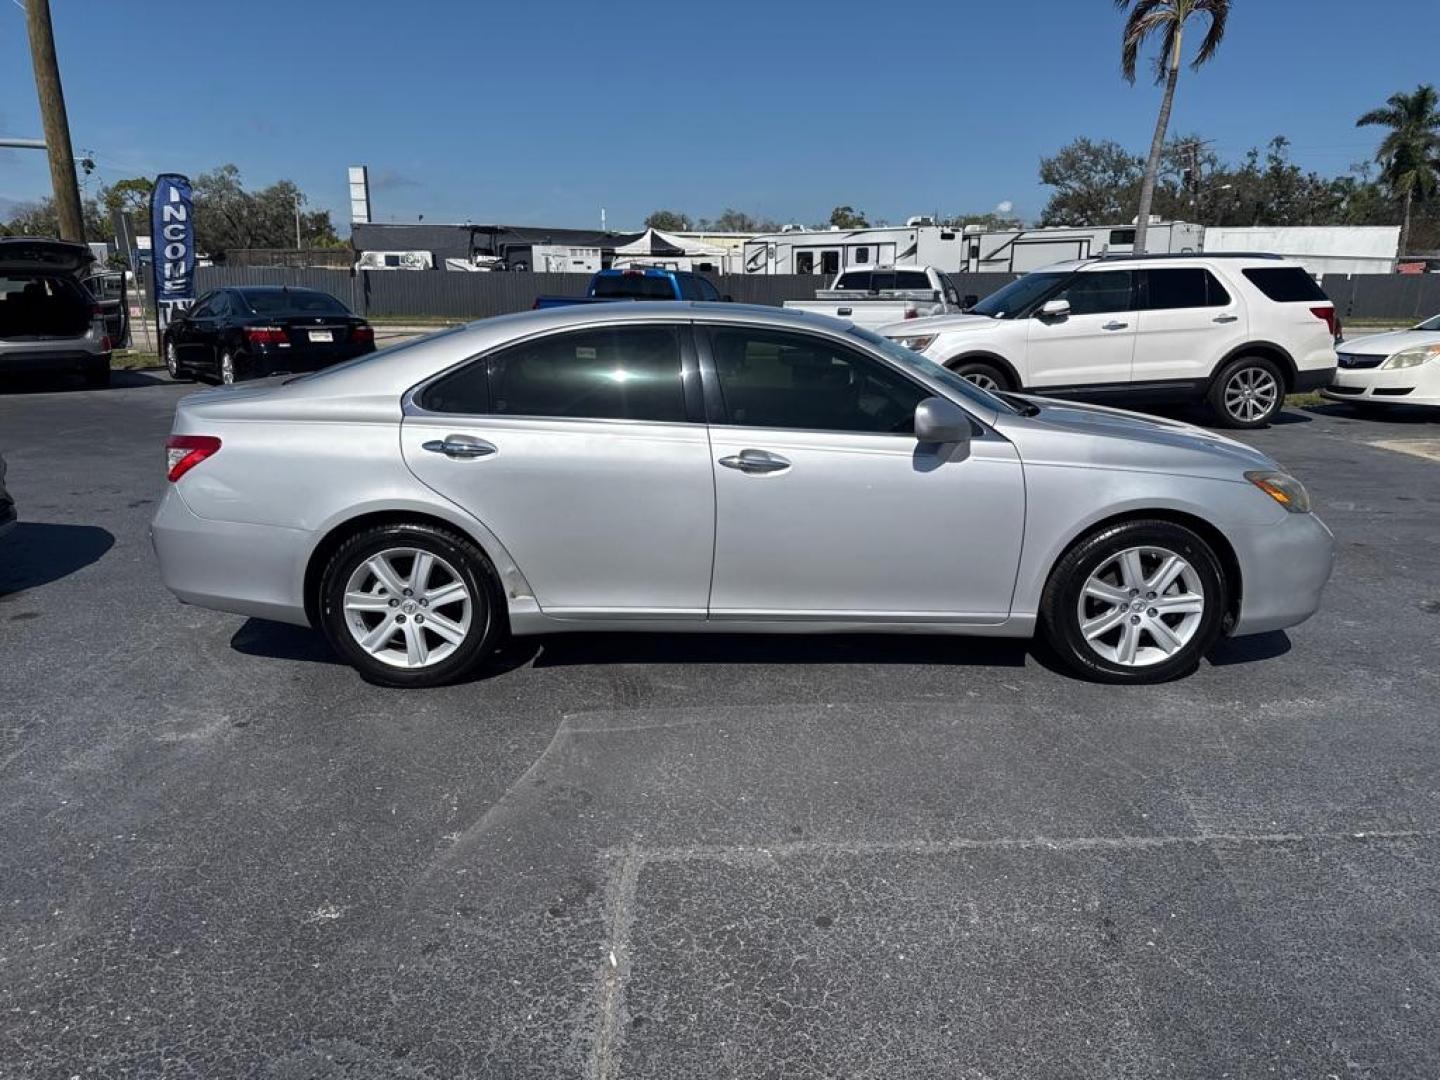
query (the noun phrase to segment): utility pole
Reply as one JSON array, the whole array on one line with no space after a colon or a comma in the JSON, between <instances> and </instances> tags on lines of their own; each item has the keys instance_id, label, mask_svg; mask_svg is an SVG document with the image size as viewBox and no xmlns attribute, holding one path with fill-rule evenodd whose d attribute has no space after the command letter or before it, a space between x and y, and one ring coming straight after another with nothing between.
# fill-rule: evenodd
<instances>
[{"instance_id":1,"label":"utility pole","mask_svg":"<svg viewBox=\"0 0 1440 1080\"><path fill-rule=\"evenodd\" d=\"M30 48L49 161L55 205L62 239L83 243L85 238L83 217L66 112L55 49L48 0L26 0L25 7Z\"/></svg>"},{"instance_id":2,"label":"utility pole","mask_svg":"<svg viewBox=\"0 0 1440 1080\"><path fill-rule=\"evenodd\" d=\"M300 209L301 205L302 197L298 192L294 196L294 216L295 224L296 250L302 249L301 234L301 213Z\"/></svg>"}]
</instances>

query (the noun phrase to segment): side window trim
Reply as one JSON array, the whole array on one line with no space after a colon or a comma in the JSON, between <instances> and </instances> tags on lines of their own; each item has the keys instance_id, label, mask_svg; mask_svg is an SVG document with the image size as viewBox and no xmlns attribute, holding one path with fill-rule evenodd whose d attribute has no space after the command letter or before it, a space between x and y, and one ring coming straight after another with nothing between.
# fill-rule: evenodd
<instances>
[{"instance_id":1,"label":"side window trim","mask_svg":"<svg viewBox=\"0 0 1440 1080\"><path fill-rule=\"evenodd\" d=\"M837 349L859 354L918 391L924 397L939 396L936 391L917 380L885 358L858 347L853 342L805 330L736 322L696 322L694 326L700 373L703 386L706 422L712 426L733 427L753 426L734 423L729 419L714 361L714 352L711 335L718 330L734 329L762 333L782 333L821 341ZM853 435L883 438L904 438L913 441L915 436L905 433L856 431L851 429L828 429L801 427L769 427L768 430L800 433Z\"/></svg>"},{"instance_id":2,"label":"side window trim","mask_svg":"<svg viewBox=\"0 0 1440 1080\"><path fill-rule=\"evenodd\" d=\"M408 390L402 397L402 411L405 415L510 421L517 420L541 422L588 423L626 427L679 423L696 424L705 422L705 406L692 324L684 320L637 320L622 322L600 322L543 331L504 342L469 356L428 377ZM589 330L633 328L669 328L676 333L680 351L682 387L686 414L686 420L678 421L598 417L570 417L494 412L491 379L491 364L495 358L516 346ZM485 374L487 412L453 412L435 409L426 405L424 399L429 390L442 381L475 365L483 367Z\"/></svg>"}]
</instances>

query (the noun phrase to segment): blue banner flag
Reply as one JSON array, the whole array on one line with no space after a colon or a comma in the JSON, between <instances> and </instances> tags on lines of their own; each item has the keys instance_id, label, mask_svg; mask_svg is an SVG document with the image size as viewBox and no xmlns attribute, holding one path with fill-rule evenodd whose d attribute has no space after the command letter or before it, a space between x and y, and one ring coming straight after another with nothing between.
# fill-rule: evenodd
<instances>
[{"instance_id":1,"label":"blue banner flag","mask_svg":"<svg viewBox=\"0 0 1440 1080\"><path fill-rule=\"evenodd\" d=\"M158 328L163 334L174 312L188 308L195 299L195 247L191 182L183 175L166 173L156 178L151 198L151 248L153 272L153 290Z\"/></svg>"}]
</instances>

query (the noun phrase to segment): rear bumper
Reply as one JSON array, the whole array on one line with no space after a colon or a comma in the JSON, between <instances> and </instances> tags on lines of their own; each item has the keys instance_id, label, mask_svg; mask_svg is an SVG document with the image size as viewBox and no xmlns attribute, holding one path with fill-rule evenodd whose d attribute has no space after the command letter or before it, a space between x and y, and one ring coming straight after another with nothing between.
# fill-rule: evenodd
<instances>
[{"instance_id":1,"label":"rear bumper","mask_svg":"<svg viewBox=\"0 0 1440 1080\"><path fill-rule=\"evenodd\" d=\"M292 347L263 346L246 353L246 378L264 378L281 374L302 374L320 370L375 351L374 344L338 347L333 351L314 353L307 350L299 351Z\"/></svg>"},{"instance_id":2,"label":"rear bumper","mask_svg":"<svg viewBox=\"0 0 1440 1080\"><path fill-rule=\"evenodd\" d=\"M1237 636L1269 632L1300 624L1319 610L1322 592L1332 573L1334 557L1334 537L1315 514L1286 514L1283 520L1273 525L1231 528L1229 535L1240 563L1242 594L1239 616L1231 634Z\"/></svg>"},{"instance_id":3,"label":"rear bumper","mask_svg":"<svg viewBox=\"0 0 1440 1080\"><path fill-rule=\"evenodd\" d=\"M1323 368L1299 370L1296 374L1294 385L1294 392L1301 393L1318 390L1332 382L1336 373L1336 368L1332 366Z\"/></svg>"},{"instance_id":4,"label":"rear bumper","mask_svg":"<svg viewBox=\"0 0 1440 1080\"><path fill-rule=\"evenodd\" d=\"M304 567L311 547L311 534L301 530L211 520L199 517L186 504L174 485L169 486L151 523L151 537L164 585L183 603L299 625L309 625L302 596Z\"/></svg>"},{"instance_id":5,"label":"rear bumper","mask_svg":"<svg viewBox=\"0 0 1440 1080\"><path fill-rule=\"evenodd\" d=\"M93 365L104 363L108 354L100 350L98 346L92 350L81 348L27 350L23 349L0 348L0 373L73 372L81 372Z\"/></svg>"}]
</instances>

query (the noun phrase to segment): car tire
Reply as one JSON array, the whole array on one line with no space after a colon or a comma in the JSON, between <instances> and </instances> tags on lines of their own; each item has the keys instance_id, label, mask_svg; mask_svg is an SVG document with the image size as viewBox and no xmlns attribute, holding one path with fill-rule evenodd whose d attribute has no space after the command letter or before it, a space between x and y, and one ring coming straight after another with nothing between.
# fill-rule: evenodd
<instances>
[{"instance_id":1,"label":"car tire","mask_svg":"<svg viewBox=\"0 0 1440 1080\"><path fill-rule=\"evenodd\" d=\"M1222 427L1237 429L1255 429L1267 426L1283 407L1286 390L1283 374L1274 362L1264 357L1248 356L1235 359L1224 366L1213 381L1207 396L1208 404Z\"/></svg>"},{"instance_id":2,"label":"car tire","mask_svg":"<svg viewBox=\"0 0 1440 1080\"><path fill-rule=\"evenodd\" d=\"M496 573L483 551L467 538L430 524L388 524L367 529L346 540L327 562L319 584L318 609L322 629L333 649L369 682L387 687L418 688L444 685L464 677L495 650L504 632L503 596ZM416 585L416 573L429 579ZM429 558L422 570L421 558Z\"/></svg>"},{"instance_id":3,"label":"car tire","mask_svg":"<svg viewBox=\"0 0 1440 1080\"><path fill-rule=\"evenodd\" d=\"M950 366L955 373L986 390L1010 391L1016 389L1008 375L995 364L983 361L957 361Z\"/></svg>"},{"instance_id":4,"label":"car tire","mask_svg":"<svg viewBox=\"0 0 1440 1080\"><path fill-rule=\"evenodd\" d=\"M87 362L82 372L85 383L89 386L100 388L109 386L111 382L111 354L107 353L101 357Z\"/></svg>"},{"instance_id":5,"label":"car tire","mask_svg":"<svg viewBox=\"0 0 1440 1080\"><path fill-rule=\"evenodd\" d=\"M182 372L179 364L178 353L173 342L167 339L164 343L164 354L165 364L169 377L175 381L190 381L190 376Z\"/></svg>"},{"instance_id":6,"label":"car tire","mask_svg":"<svg viewBox=\"0 0 1440 1080\"><path fill-rule=\"evenodd\" d=\"M1076 543L1054 567L1041 598L1041 633L1066 669L1091 681L1114 684L1146 684L1166 681L1192 673L1223 630L1229 603L1229 584L1219 559L1210 545L1193 530L1163 520L1137 520L1101 527Z\"/></svg>"}]
</instances>

